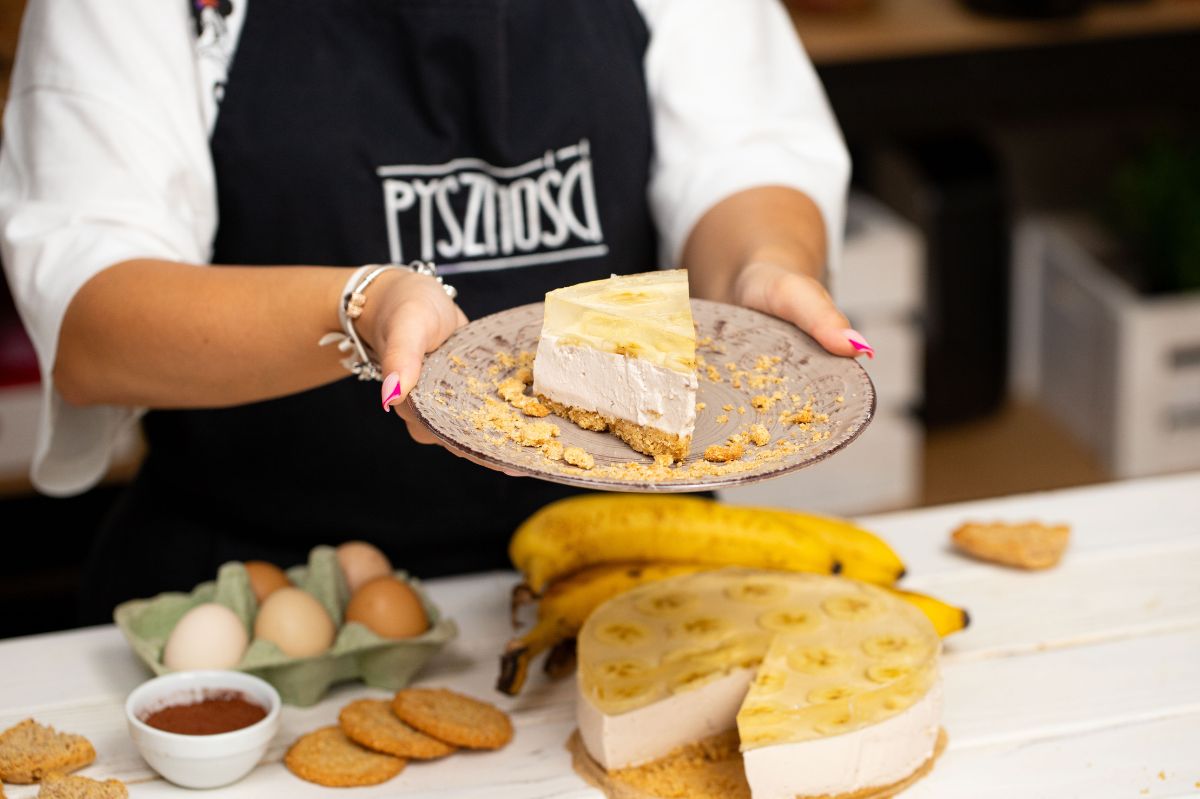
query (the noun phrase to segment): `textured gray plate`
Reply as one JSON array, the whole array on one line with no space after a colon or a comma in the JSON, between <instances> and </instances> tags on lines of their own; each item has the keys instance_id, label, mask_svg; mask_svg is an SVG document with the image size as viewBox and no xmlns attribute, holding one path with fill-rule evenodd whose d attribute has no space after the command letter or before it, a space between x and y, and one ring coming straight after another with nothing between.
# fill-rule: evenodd
<instances>
[{"instance_id":1,"label":"textured gray plate","mask_svg":"<svg viewBox=\"0 0 1200 799\"><path fill-rule=\"evenodd\" d=\"M409 399L422 420L447 447L509 471L585 488L620 491L675 492L710 490L768 479L820 461L852 442L872 420L876 402L874 387L864 369L854 360L831 355L790 323L750 310L721 303L691 300L699 340L712 339L713 345L698 347L698 355L719 369L722 382L707 380L702 368L697 399L707 406L699 412L689 459L668 479L636 480L580 470L547 459L536 449L497 439L497 432L477 429L469 417L484 403L471 389L471 377L489 386L516 368L496 370L497 353L535 352L542 325L543 304L526 305L476 320L452 335L438 350L427 357L420 380ZM701 460L706 446L722 443L754 422L761 422L770 433L772 447L785 437L804 444L798 451L748 464L723 474L696 475L688 465ZM634 451L613 435L584 430L554 415L545 418L558 426L563 446L580 446L595 458L597 469L635 462L650 464L653 460ZM780 412L791 409L790 401L759 415L750 404L751 397L779 389L811 399L813 412L829 417L804 431L780 421ZM787 379L786 385L767 389L733 388L725 364L732 362L752 374L759 356L779 356L777 374ZM735 410L727 414L721 409L729 403ZM728 421L717 421L725 413Z\"/></svg>"}]
</instances>

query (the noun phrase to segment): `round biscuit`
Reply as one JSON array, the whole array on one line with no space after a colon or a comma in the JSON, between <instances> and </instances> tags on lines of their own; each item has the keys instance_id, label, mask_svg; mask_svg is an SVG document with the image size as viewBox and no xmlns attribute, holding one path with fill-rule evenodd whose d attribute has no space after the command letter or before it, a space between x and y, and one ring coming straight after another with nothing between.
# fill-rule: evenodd
<instances>
[{"instance_id":1,"label":"round biscuit","mask_svg":"<svg viewBox=\"0 0 1200 799\"><path fill-rule=\"evenodd\" d=\"M364 747L401 758L434 759L446 756L456 751L454 746L420 732L402 721L392 712L390 701L364 699L351 702L342 709L339 715L339 725L348 738Z\"/></svg>"},{"instance_id":2,"label":"round biscuit","mask_svg":"<svg viewBox=\"0 0 1200 799\"><path fill-rule=\"evenodd\" d=\"M352 741L336 726L330 726L305 734L295 741L286 753L284 760L286 767L301 779L328 787L354 787L378 784L393 778L402 771L406 763L403 759L365 749Z\"/></svg>"},{"instance_id":3,"label":"round biscuit","mask_svg":"<svg viewBox=\"0 0 1200 799\"><path fill-rule=\"evenodd\" d=\"M512 724L505 713L492 705L445 689L408 688L397 693L392 704L392 710L400 720L422 732L447 743L470 749L498 749L507 744L513 736Z\"/></svg>"}]
</instances>

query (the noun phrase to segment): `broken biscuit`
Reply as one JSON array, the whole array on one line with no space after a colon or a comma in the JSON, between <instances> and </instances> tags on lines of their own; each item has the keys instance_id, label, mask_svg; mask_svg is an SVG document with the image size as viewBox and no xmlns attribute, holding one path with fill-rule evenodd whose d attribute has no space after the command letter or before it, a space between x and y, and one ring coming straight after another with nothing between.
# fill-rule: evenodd
<instances>
[{"instance_id":1,"label":"broken biscuit","mask_svg":"<svg viewBox=\"0 0 1200 799\"><path fill-rule=\"evenodd\" d=\"M45 775L52 772L72 772L95 761L95 751L91 743L83 736L57 732L52 727L40 725L32 719L27 719L0 734L0 781L19 784L30 784L38 781Z\"/></svg>"},{"instance_id":2,"label":"broken biscuit","mask_svg":"<svg viewBox=\"0 0 1200 799\"><path fill-rule=\"evenodd\" d=\"M1044 569L1052 567L1059 562L1069 542L1069 527L1065 525L1047 525L1035 522L1020 524L990 523L967 523L955 530L951 536L953 543L963 552L980 559L1025 569Z\"/></svg>"}]
</instances>

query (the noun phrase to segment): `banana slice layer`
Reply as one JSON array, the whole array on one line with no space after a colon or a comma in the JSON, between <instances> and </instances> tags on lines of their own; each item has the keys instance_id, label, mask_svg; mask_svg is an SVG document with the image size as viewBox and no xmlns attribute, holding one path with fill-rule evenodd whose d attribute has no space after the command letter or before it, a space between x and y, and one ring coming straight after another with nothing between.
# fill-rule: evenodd
<instances>
[{"instance_id":1,"label":"banana slice layer","mask_svg":"<svg viewBox=\"0 0 1200 799\"><path fill-rule=\"evenodd\" d=\"M599 712L613 716L631 712L676 695L697 691L709 683L741 669L756 672L736 720L743 751L776 744L805 741L851 732L898 715L924 697L937 681L941 641L927 617L913 606L872 585L830 576L732 568L681 576L640 587L607 601L592 613L578 636L580 689Z\"/></svg>"}]
</instances>

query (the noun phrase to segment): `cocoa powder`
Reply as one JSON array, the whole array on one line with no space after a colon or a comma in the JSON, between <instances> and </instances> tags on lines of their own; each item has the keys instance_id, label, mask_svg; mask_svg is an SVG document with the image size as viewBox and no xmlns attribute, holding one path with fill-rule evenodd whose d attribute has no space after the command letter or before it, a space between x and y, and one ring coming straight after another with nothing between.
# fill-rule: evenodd
<instances>
[{"instance_id":1,"label":"cocoa powder","mask_svg":"<svg viewBox=\"0 0 1200 799\"><path fill-rule=\"evenodd\" d=\"M249 700L243 693L236 691L216 691L204 694L204 700L185 704L169 705L143 717L142 721L152 727L172 733L191 735L208 735L229 732L247 727L265 718L267 714L266 708Z\"/></svg>"}]
</instances>

